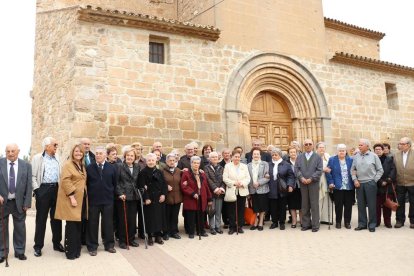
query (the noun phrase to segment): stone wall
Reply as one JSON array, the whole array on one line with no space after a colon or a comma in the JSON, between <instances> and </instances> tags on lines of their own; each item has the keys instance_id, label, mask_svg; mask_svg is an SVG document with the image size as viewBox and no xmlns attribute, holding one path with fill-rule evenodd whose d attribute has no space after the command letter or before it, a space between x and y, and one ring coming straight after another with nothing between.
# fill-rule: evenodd
<instances>
[{"instance_id":1,"label":"stone wall","mask_svg":"<svg viewBox=\"0 0 414 276\"><path fill-rule=\"evenodd\" d=\"M217 0L206 0L202 1L194 0L178 0L177 18L181 21L191 21L203 25L209 25L214 26L216 25L215 18L215 11L216 9L215 4L220 2Z\"/></svg>"},{"instance_id":2,"label":"stone wall","mask_svg":"<svg viewBox=\"0 0 414 276\"><path fill-rule=\"evenodd\" d=\"M51 135L58 139L59 144L68 142L72 136L71 132L75 115L72 107L72 103L76 96L75 92L72 85L75 72L74 66L76 53L76 46L73 42L76 29L76 8L52 12L38 13L36 19L36 25L34 74L32 110L32 138L31 155L42 152L41 142L44 137Z\"/></svg>"},{"instance_id":3,"label":"stone wall","mask_svg":"<svg viewBox=\"0 0 414 276\"><path fill-rule=\"evenodd\" d=\"M341 52L350 53L362 56L376 59L380 59L380 50L379 41L374 39L364 37L336 30L328 28L326 28L326 34L325 32L327 50L330 57L336 53L334 52Z\"/></svg>"},{"instance_id":4,"label":"stone wall","mask_svg":"<svg viewBox=\"0 0 414 276\"><path fill-rule=\"evenodd\" d=\"M86 1L78 0L37 0L37 11L39 12L47 10L59 9L72 6L83 5L81 6L91 5L94 7L101 7L104 9L108 9L138 13L145 14L155 15L159 16L173 19L177 19L177 0L138 0L134 1L128 0L90 0Z\"/></svg>"}]
</instances>

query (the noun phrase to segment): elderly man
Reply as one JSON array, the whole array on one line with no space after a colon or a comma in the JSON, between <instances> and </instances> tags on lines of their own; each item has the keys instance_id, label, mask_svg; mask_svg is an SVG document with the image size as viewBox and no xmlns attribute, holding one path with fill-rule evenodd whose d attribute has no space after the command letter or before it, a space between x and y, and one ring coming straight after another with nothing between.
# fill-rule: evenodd
<instances>
[{"instance_id":1,"label":"elderly man","mask_svg":"<svg viewBox=\"0 0 414 276\"><path fill-rule=\"evenodd\" d=\"M358 206L358 227L355 228L356 232L367 228L367 224L370 232L375 232L375 228L377 223L376 210L377 183L380 179L384 171L380 159L376 154L369 151L370 143L368 139L360 139L358 147L360 151L353 157L353 163L351 167L352 180L354 181L354 185L356 189ZM369 220L367 221L366 207L368 204Z\"/></svg>"},{"instance_id":2,"label":"elderly man","mask_svg":"<svg viewBox=\"0 0 414 276\"><path fill-rule=\"evenodd\" d=\"M103 236L103 240L105 250L111 253L115 253L114 244L113 218L114 192L117 185L117 177L116 166L112 165L106 161L106 149L103 147L97 147L95 153L96 163L91 163L87 168L87 187L89 207L88 210L88 220L86 242L88 251L91 256L97 256L98 240L98 235L99 221L101 217L101 225Z\"/></svg>"},{"instance_id":3,"label":"elderly man","mask_svg":"<svg viewBox=\"0 0 414 276\"><path fill-rule=\"evenodd\" d=\"M194 148L194 156L198 156L198 152L199 144L196 142L194 141L189 144Z\"/></svg>"},{"instance_id":4,"label":"elderly man","mask_svg":"<svg viewBox=\"0 0 414 276\"><path fill-rule=\"evenodd\" d=\"M396 168L397 174L397 183L396 190L398 201L400 204L397 210L396 215L396 221L395 228L400 228L404 225L406 217L405 214L405 207L406 195L408 191L409 205L409 212L408 216L410 221L410 228L414 230L414 153L412 149L412 140L407 137L402 137L398 145L399 151L395 153L394 160Z\"/></svg>"},{"instance_id":5,"label":"elderly man","mask_svg":"<svg viewBox=\"0 0 414 276\"><path fill-rule=\"evenodd\" d=\"M301 182L302 212L303 216L302 221L302 232L311 229L313 233L319 231L320 224L319 203L319 183L323 170L323 164L322 159L318 154L313 151L314 147L312 139L305 139L304 144L305 152L298 156L295 165L295 171L297 178Z\"/></svg>"},{"instance_id":6,"label":"elderly man","mask_svg":"<svg viewBox=\"0 0 414 276\"><path fill-rule=\"evenodd\" d=\"M181 157L178 163L177 167L182 170L185 168L190 169L191 169L191 163L190 161L192 156L194 156L194 145L193 145L190 143L185 146L185 155Z\"/></svg>"},{"instance_id":7,"label":"elderly man","mask_svg":"<svg viewBox=\"0 0 414 276\"><path fill-rule=\"evenodd\" d=\"M44 245L44 240L46 228L46 224L49 211L50 213L50 220L52 235L53 248L55 251L64 252L64 248L61 244L62 236L62 221L54 219L58 188L58 183L60 175L60 164L59 159L56 154L58 144L54 138L50 137L45 137L42 142L43 152L34 156L32 160L32 185L36 200L36 224L34 242L34 255L39 258L42 254L41 251Z\"/></svg>"},{"instance_id":8,"label":"elderly man","mask_svg":"<svg viewBox=\"0 0 414 276\"><path fill-rule=\"evenodd\" d=\"M9 249L9 229L8 225L10 213L13 219L13 242L15 257L21 260L26 260L25 252L26 240L26 227L25 222L27 209L31 208L32 176L31 165L18 157L20 150L16 144L10 144L6 146L6 158L0 159L0 200L1 216L3 227L0 228L0 262L1 264L8 255ZM3 238L5 236L5 245Z\"/></svg>"},{"instance_id":9,"label":"elderly man","mask_svg":"<svg viewBox=\"0 0 414 276\"><path fill-rule=\"evenodd\" d=\"M94 153L90 151L91 146L91 142L89 138L82 138L81 137L80 142L83 146L85 153L84 160L85 166L87 166L91 163L95 163L95 157Z\"/></svg>"},{"instance_id":10,"label":"elderly man","mask_svg":"<svg viewBox=\"0 0 414 276\"><path fill-rule=\"evenodd\" d=\"M270 154L266 151L261 151L260 156L261 154L261 159L262 161L271 162L272 159ZM254 139L252 143L252 148L261 148L262 144L262 141L259 139ZM247 152L245 155L245 157L247 161L247 163L251 163L252 161L252 154L251 152Z\"/></svg>"},{"instance_id":11,"label":"elderly man","mask_svg":"<svg viewBox=\"0 0 414 276\"><path fill-rule=\"evenodd\" d=\"M154 143L152 147L152 151L150 152L154 152L155 150L159 150L159 151L161 155L160 154L160 159L159 161L163 163L166 163L166 156L163 152L163 147L161 142L157 141L155 142Z\"/></svg>"}]
</instances>

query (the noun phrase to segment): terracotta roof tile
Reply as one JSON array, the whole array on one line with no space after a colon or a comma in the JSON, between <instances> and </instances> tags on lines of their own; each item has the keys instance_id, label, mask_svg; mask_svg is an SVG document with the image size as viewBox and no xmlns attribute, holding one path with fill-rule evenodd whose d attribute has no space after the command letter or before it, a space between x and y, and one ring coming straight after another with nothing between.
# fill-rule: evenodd
<instances>
[{"instance_id":1,"label":"terracotta roof tile","mask_svg":"<svg viewBox=\"0 0 414 276\"><path fill-rule=\"evenodd\" d=\"M385 36L385 33L383 33L354 25L343 22L338 20L325 17L324 19L325 27L342 31L366 37L373 39L380 40Z\"/></svg>"}]
</instances>

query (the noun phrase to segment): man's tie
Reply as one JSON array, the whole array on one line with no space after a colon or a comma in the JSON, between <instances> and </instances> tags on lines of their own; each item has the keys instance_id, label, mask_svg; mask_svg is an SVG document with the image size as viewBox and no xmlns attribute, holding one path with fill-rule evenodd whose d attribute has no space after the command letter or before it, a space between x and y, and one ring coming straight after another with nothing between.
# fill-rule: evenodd
<instances>
[{"instance_id":1,"label":"man's tie","mask_svg":"<svg viewBox=\"0 0 414 276\"><path fill-rule=\"evenodd\" d=\"M102 178L103 165L104 164L100 163L97 165L99 166L99 170L98 170L101 177Z\"/></svg>"},{"instance_id":2,"label":"man's tie","mask_svg":"<svg viewBox=\"0 0 414 276\"><path fill-rule=\"evenodd\" d=\"M14 194L16 190L15 181L15 175L14 164L12 161L10 164L9 181L9 192L10 194Z\"/></svg>"},{"instance_id":3,"label":"man's tie","mask_svg":"<svg viewBox=\"0 0 414 276\"><path fill-rule=\"evenodd\" d=\"M85 164L87 167L90 163L89 153L87 153L85 157Z\"/></svg>"}]
</instances>

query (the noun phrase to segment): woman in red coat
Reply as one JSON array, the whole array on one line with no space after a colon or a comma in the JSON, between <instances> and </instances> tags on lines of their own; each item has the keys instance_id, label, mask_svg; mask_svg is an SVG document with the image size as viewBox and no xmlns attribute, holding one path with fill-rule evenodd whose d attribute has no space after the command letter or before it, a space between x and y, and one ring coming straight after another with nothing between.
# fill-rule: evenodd
<instances>
[{"instance_id":1,"label":"woman in red coat","mask_svg":"<svg viewBox=\"0 0 414 276\"><path fill-rule=\"evenodd\" d=\"M212 199L207 180L207 178L204 172L200 172L199 168L201 162L201 158L197 156L193 156L190 161L191 163L191 169L183 172L181 180L181 189L183 193L183 209L185 212L185 219L188 226L188 233L190 239L194 238L195 226L196 224L197 234L200 231L199 226L201 226L201 231L200 235L204 237L208 236L204 229L204 212L207 208L207 205L212 205Z\"/></svg>"}]
</instances>

